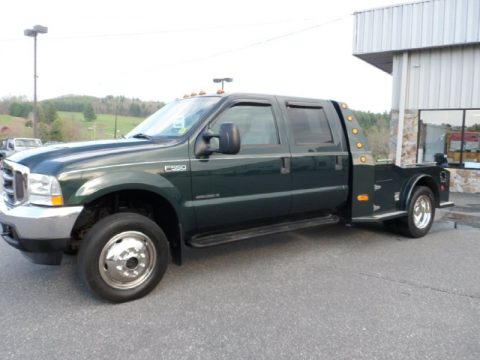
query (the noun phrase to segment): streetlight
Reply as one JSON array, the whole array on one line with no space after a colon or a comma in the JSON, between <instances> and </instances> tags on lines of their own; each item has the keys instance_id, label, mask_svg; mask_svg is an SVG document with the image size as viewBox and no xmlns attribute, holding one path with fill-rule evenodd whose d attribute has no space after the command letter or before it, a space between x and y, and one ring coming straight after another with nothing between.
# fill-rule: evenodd
<instances>
[{"instance_id":1,"label":"streetlight","mask_svg":"<svg viewBox=\"0 0 480 360\"><path fill-rule=\"evenodd\" d=\"M222 92L224 89L224 82L233 82L233 78L214 78L213 81L215 83L221 83L222 85Z\"/></svg>"},{"instance_id":2,"label":"streetlight","mask_svg":"<svg viewBox=\"0 0 480 360\"><path fill-rule=\"evenodd\" d=\"M38 138L38 119L37 98L37 64L36 66L37 60L37 34L45 34L48 32L48 28L44 26L39 25L35 25L32 29L28 29L24 30L24 36L34 37L34 102L33 119L32 123L33 131L33 136Z\"/></svg>"}]
</instances>

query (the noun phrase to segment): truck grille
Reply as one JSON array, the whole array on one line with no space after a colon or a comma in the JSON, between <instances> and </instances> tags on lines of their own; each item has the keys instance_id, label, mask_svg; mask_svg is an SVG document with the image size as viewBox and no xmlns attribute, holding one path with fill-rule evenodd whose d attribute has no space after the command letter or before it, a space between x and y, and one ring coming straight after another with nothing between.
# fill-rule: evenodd
<instances>
[{"instance_id":1,"label":"truck grille","mask_svg":"<svg viewBox=\"0 0 480 360\"><path fill-rule=\"evenodd\" d=\"M3 165L2 173L3 179L3 193L4 201L8 204L12 206L18 205L26 201L28 179L29 169L22 165L11 162L7 160L3 160Z\"/></svg>"}]
</instances>

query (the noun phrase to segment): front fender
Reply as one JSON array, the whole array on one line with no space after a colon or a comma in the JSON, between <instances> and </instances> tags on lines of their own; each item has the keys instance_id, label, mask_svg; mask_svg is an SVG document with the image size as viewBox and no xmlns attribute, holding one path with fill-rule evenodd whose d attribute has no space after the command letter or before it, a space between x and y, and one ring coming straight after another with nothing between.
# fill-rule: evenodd
<instances>
[{"instance_id":1,"label":"front fender","mask_svg":"<svg viewBox=\"0 0 480 360\"><path fill-rule=\"evenodd\" d=\"M130 171L128 172L117 172L109 173L98 176L92 176L78 188L76 192L68 198L67 203L70 205L79 205L89 203L101 197L110 193L125 190L146 190L157 194L163 197L178 211L182 203L186 201L180 190L170 181L161 175L137 171Z\"/></svg>"}]
</instances>

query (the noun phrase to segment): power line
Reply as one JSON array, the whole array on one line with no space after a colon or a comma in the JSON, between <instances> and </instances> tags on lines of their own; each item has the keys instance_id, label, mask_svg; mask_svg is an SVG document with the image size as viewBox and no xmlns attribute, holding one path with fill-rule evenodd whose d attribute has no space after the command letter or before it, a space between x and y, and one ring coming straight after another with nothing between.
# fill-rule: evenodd
<instances>
[{"instance_id":1,"label":"power line","mask_svg":"<svg viewBox=\"0 0 480 360\"><path fill-rule=\"evenodd\" d=\"M286 24L301 21L310 21L314 18L305 18L303 19L289 19L274 21L254 23L245 23L204 26L193 27L174 29L167 29L151 31L128 32L116 33L90 34L68 35L61 35L57 36L53 35L49 35L48 40L59 40L82 39L107 38L113 38L118 37L118 38L142 36L157 35L176 33L183 33L207 31L238 28L244 28L264 26ZM17 37L0 39L0 42L5 42L16 41L22 38L21 36Z\"/></svg>"},{"instance_id":2,"label":"power line","mask_svg":"<svg viewBox=\"0 0 480 360\"><path fill-rule=\"evenodd\" d=\"M175 62L176 63L164 64L160 66L168 66L198 62L225 55L245 50L251 48L268 44L268 43L276 41L302 33L314 30L318 28L338 22L350 16L351 15L345 15L322 23L321 23L310 26L286 33L275 36L259 41L258 41L239 47L225 50L214 53L205 57L200 57L188 60Z\"/></svg>"}]
</instances>

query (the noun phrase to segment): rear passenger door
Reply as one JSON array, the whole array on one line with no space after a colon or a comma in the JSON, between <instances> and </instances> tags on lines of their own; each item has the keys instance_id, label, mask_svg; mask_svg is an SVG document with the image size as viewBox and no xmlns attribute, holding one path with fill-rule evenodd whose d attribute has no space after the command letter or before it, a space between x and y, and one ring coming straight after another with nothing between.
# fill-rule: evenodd
<instances>
[{"instance_id":1,"label":"rear passenger door","mask_svg":"<svg viewBox=\"0 0 480 360\"><path fill-rule=\"evenodd\" d=\"M312 101L284 99L280 101L287 123L287 132L292 156L291 165L292 187L292 196L291 215L320 211L329 211L341 206L347 201L348 190L349 155L347 150L346 143L338 116L332 103L328 101L312 100Z\"/></svg>"}]
</instances>

